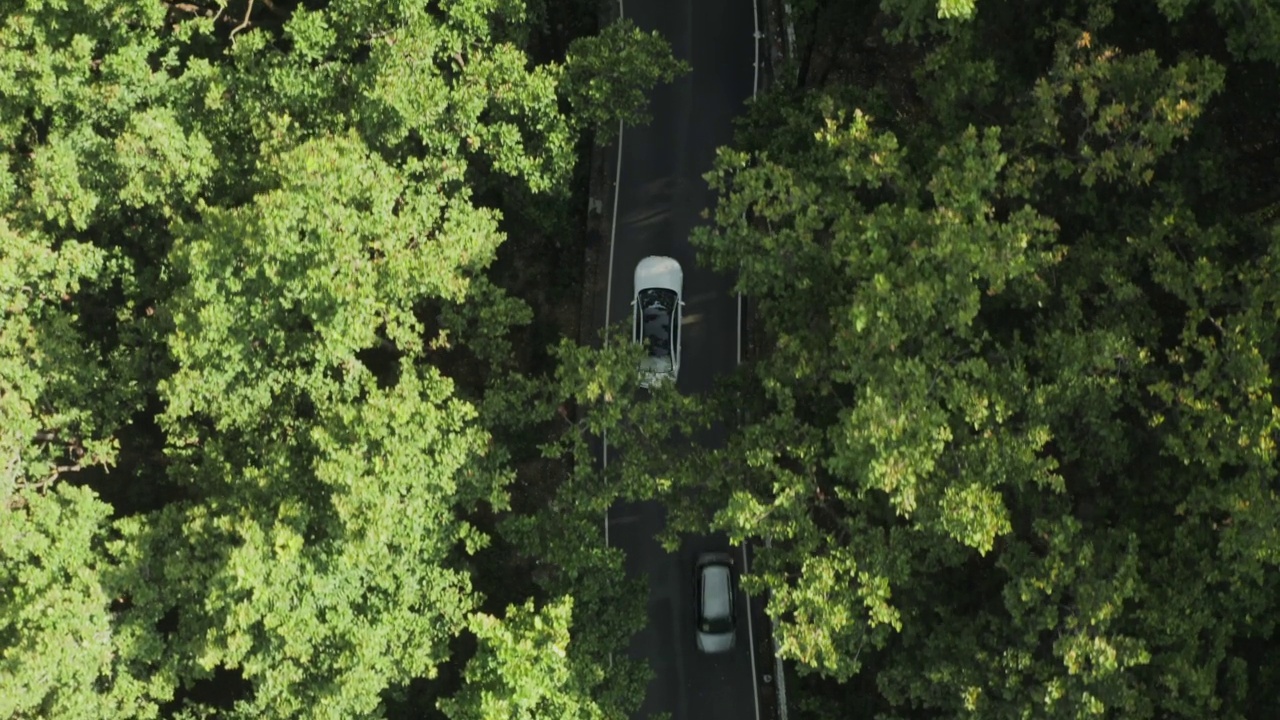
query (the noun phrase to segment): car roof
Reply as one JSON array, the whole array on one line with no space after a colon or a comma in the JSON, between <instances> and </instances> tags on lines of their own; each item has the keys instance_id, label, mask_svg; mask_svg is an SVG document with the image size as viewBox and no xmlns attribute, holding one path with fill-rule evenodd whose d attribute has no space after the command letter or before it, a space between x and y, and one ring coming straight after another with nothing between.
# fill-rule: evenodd
<instances>
[{"instance_id":1,"label":"car roof","mask_svg":"<svg viewBox=\"0 0 1280 720\"><path fill-rule=\"evenodd\" d=\"M731 572L729 566L717 563L712 563L701 566L702 582L702 612L704 617L708 619L721 619L730 617L732 600L731 581Z\"/></svg>"},{"instance_id":2,"label":"car roof","mask_svg":"<svg viewBox=\"0 0 1280 720\"><path fill-rule=\"evenodd\" d=\"M678 293L682 292L683 273L680 264L673 258L662 256L649 256L642 259L636 266L634 277L634 289L637 294L642 290L652 288L661 288L671 290Z\"/></svg>"}]
</instances>

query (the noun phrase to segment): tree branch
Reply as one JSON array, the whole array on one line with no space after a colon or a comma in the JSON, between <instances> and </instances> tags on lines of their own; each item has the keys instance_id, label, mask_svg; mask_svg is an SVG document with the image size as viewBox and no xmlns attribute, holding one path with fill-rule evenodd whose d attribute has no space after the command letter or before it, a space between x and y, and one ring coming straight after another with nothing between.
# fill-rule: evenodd
<instances>
[{"instance_id":1,"label":"tree branch","mask_svg":"<svg viewBox=\"0 0 1280 720\"><path fill-rule=\"evenodd\" d=\"M250 24L250 20L254 5L254 0L248 0L248 2L245 14L241 23L230 32L230 39L234 42L234 38L237 33L244 29Z\"/></svg>"},{"instance_id":2,"label":"tree branch","mask_svg":"<svg viewBox=\"0 0 1280 720\"><path fill-rule=\"evenodd\" d=\"M26 486L34 489L43 489L59 478L61 474L71 472L76 472L82 469L80 462L73 465L59 465L54 467L50 474L40 481L36 483Z\"/></svg>"}]
</instances>

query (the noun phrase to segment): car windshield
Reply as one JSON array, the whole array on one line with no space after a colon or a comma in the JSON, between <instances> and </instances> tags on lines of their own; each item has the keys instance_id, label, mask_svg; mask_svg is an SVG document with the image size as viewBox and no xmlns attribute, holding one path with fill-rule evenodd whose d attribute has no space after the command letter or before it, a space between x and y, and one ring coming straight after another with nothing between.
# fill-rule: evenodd
<instances>
[{"instance_id":1,"label":"car windshield","mask_svg":"<svg viewBox=\"0 0 1280 720\"><path fill-rule=\"evenodd\" d=\"M719 619L702 619L700 626L700 630L705 633L712 634L722 634L732 631L733 627L731 620L727 618Z\"/></svg>"},{"instance_id":2,"label":"car windshield","mask_svg":"<svg viewBox=\"0 0 1280 720\"><path fill-rule=\"evenodd\" d=\"M665 364L671 363L672 331L672 314L676 301L676 295L674 291L658 288L640 290L638 303L640 310L641 338L647 341L650 357L665 360Z\"/></svg>"}]
</instances>

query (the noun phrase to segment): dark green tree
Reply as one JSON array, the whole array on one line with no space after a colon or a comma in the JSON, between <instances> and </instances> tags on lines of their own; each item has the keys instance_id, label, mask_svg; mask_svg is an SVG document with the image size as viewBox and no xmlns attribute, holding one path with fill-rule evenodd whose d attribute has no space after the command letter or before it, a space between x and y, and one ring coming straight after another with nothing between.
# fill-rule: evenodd
<instances>
[{"instance_id":1,"label":"dark green tree","mask_svg":"<svg viewBox=\"0 0 1280 720\"><path fill-rule=\"evenodd\" d=\"M768 592L780 650L806 677L800 696L815 717L846 717L851 706L885 717L1260 717L1275 713L1277 544L1275 358L1275 182L1256 163L1277 157L1274 130L1256 130L1278 106L1275 65L1257 66L1267 51L1224 5L1206 25L1201 6L1094 3L985 6L917 21L916 4L886 3L864 39L822 49L798 88L784 83L757 102L735 148L723 150L709 179L720 194L712 227L695 238L706 262L739 278L738 288L752 298L763 349L735 382L744 414L712 461L688 459L676 476L673 500L713 491L718 501L672 514L689 531L712 517L715 527L762 544L749 588ZM834 13L833 3L801 10Z\"/></svg>"}]
</instances>

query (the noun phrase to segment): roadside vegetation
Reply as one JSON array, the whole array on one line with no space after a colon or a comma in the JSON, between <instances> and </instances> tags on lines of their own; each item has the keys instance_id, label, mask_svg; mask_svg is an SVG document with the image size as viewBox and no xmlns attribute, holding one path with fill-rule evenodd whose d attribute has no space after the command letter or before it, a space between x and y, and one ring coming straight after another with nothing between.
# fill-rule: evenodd
<instances>
[{"instance_id":1,"label":"roadside vegetation","mask_svg":"<svg viewBox=\"0 0 1280 720\"><path fill-rule=\"evenodd\" d=\"M1277 375L1280 333L1280 4L1196 1L973 2L793 0L797 48L708 176L720 194L713 225L696 236L704 261L733 274L755 310L761 351L734 381L735 402L746 410L723 450L688 458L673 479L672 498L689 497L682 529L716 528L760 544L751 589L768 592L779 649L802 679L790 688L794 716L809 718L1260 718L1280 715L1280 570Z\"/></svg>"},{"instance_id":2,"label":"roadside vegetation","mask_svg":"<svg viewBox=\"0 0 1280 720\"><path fill-rule=\"evenodd\" d=\"M735 274L754 314L753 356L705 398L636 388L636 353L624 339L579 347L587 151L623 122L643 122L646 90L685 71L662 41L623 22L598 29L595 2L293 0L209 2L0 0L0 718L625 718L638 705L648 672L622 653L644 617L644 591L601 540L600 518L616 499L663 499L671 510L665 541L718 529L758 547L748 589L767 596L779 651L795 674L790 711L803 718L1259 718L1280 716L1280 510L1274 365L1280 352L1280 9L1276 1L794 0L795 48L707 176L721 197L694 238L703 262ZM692 439L716 422L728 430L723 448L698 449ZM602 476L594 443L606 431L619 459Z\"/></svg>"},{"instance_id":3,"label":"roadside vegetation","mask_svg":"<svg viewBox=\"0 0 1280 720\"><path fill-rule=\"evenodd\" d=\"M556 466L537 447L558 437L561 397L529 381L555 371L546 347L575 332L586 198L579 163L597 130L641 116L646 88L681 71L663 42L622 23L596 33L596 4L522 2L50 2L0 2L0 436L0 718L273 717L622 718L637 703L644 672L613 656L643 619L621 575L619 557L600 548L597 514L589 507L548 510L560 490ZM567 546L545 548L529 538L552 538Z\"/></svg>"}]
</instances>

